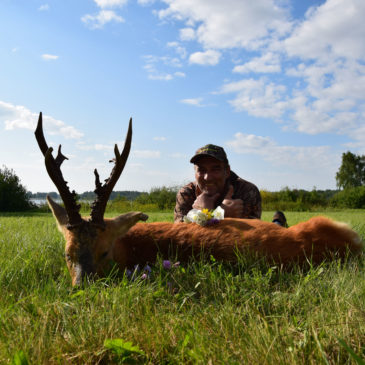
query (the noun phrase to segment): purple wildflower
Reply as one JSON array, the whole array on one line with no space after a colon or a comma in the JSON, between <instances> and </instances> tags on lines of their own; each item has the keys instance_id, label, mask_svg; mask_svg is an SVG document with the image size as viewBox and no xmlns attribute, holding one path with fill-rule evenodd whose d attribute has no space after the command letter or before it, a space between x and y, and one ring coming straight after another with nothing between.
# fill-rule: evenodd
<instances>
[{"instance_id":1,"label":"purple wildflower","mask_svg":"<svg viewBox=\"0 0 365 365\"><path fill-rule=\"evenodd\" d=\"M148 278L148 274L147 273L143 273L141 276L141 279L144 280Z\"/></svg>"},{"instance_id":2,"label":"purple wildflower","mask_svg":"<svg viewBox=\"0 0 365 365\"><path fill-rule=\"evenodd\" d=\"M147 264L144 268L144 271L148 273L151 273L152 270L150 266L148 265Z\"/></svg>"},{"instance_id":3,"label":"purple wildflower","mask_svg":"<svg viewBox=\"0 0 365 365\"><path fill-rule=\"evenodd\" d=\"M214 225L218 223L219 223L220 220L215 218L213 218L211 219L206 222L206 226L209 226Z\"/></svg>"},{"instance_id":4,"label":"purple wildflower","mask_svg":"<svg viewBox=\"0 0 365 365\"><path fill-rule=\"evenodd\" d=\"M171 262L168 260L164 260L163 263L163 268L167 270L171 269Z\"/></svg>"},{"instance_id":5,"label":"purple wildflower","mask_svg":"<svg viewBox=\"0 0 365 365\"><path fill-rule=\"evenodd\" d=\"M128 269L127 268L126 272L125 272L128 279L132 276L132 271Z\"/></svg>"}]
</instances>

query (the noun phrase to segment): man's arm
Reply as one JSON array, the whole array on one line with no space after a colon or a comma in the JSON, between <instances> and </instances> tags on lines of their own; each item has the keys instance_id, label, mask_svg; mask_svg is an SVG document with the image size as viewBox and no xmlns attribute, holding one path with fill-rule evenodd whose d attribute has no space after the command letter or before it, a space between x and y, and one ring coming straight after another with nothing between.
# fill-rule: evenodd
<instances>
[{"instance_id":1,"label":"man's arm","mask_svg":"<svg viewBox=\"0 0 365 365\"><path fill-rule=\"evenodd\" d=\"M196 198L195 196L195 192L193 186L193 184L188 184L179 190L176 196L176 203L174 211L174 221L175 223L179 222L183 222L183 217L187 215L187 214L192 208L192 206Z\"/></svg>"},{"instance_id":2,"label":"man's arm","mask_svg":"<svg viewBox=\"0 0 365 365\"><path fill-rule=\"evenodd\" d=\"M229 194L232 190L230 188L226 196L221 205L222 205L223 209L227 208L227 217L233 217L249 219L261 219L261 196L259 191L257 187L253 184L242 179L240 179L233 183L233 194Z\"/></svg>"},{"instance_id":3,"label":"man's arm","mask_svg":"<svg viewBox=\"0 0 365 365\"><path fill-rule=\"evenodd\" d=\"M251 184L253 185L248 189L243 202L244 202L244 210L243 215L244 213L244 218L261 219L262 208L261 207L261 197L260 193L258 189L255 185Z\"/></svg>"}]
</instances>

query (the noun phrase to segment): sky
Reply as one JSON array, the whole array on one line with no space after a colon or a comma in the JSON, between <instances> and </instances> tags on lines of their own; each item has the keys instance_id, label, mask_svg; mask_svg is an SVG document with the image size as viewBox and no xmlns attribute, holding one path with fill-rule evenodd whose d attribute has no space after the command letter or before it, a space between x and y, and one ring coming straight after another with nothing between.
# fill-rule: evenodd
<instances>
[{"instance_id":1,"label":"sky","mask_svg":"<svg viewBox=\"0 0 365 365\"><path fill-rule=\"evenodd\" d=\"M114 190L148 191L154 187L182 185L194 179L194 170L189 161L199 147L211 143L224 147L232 170L261 189L275 191L285 187L310 190L336 188L335 176L340 166L342 153L348 151L365 155L365 0L58 0L0 0L0 167L12 168L28 191L47 192L56 190L46 171L43 157L37 145L34 134L39 112L43 112L44 132L48 145L56 149L62 144L62 153L69 158L62 165L62 172L71 189L79 193L94 190L94 167L98 170L102 181L111 173L114 143L122 150L129 120L133 117L133 135L131 152L126 166Z\"/></svg>"}]
</instances>

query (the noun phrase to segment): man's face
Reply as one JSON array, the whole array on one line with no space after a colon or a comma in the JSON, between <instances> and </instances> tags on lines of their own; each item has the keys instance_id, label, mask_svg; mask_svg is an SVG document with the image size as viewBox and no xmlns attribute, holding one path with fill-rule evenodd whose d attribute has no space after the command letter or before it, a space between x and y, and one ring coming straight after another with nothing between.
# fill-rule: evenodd
<instances>
[{"instance_id":1,"label":"man's face","mask_svg":"<svg viewBox=\"0 0 365 365\"><path fill-rule=\"evenodd\" d=\"M223 193L225 185L226 180L230 174L230 170L229 166L218 160L212 157L205 156L198 159L194 166L195 170L195 178L200 190L205 193L209 195L213 195L217 193Z\"/></svg>"}]
</instances>

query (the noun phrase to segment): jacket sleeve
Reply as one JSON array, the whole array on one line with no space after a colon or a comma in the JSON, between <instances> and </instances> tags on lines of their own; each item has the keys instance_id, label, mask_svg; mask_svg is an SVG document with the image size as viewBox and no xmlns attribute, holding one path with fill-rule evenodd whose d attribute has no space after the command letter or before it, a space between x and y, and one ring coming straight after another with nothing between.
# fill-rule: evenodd
<instances>
[{"instance_id":1,"label":"jacket sleeve","mask_svg":"<svg viewBox=\"0 0 365 365\"><path fill-rule=\"evenodd\" d=\"M176 197L176 203L174 211L174 222L183 222L183 218L192 208L192 206L196 198L195 195L195 191L192 184L188 184L180 189L177 194Z\"/></svg>"},{"instance_id":2,"label":"jacket sleeve","mask_svg":"<svg viewBox=\"0 0 365 365\"><path fill-rule=\"evenodd\" d=\"M259 191L257 187L253 184L245 181L240 181L237 185L234 192L233 198L237 199L241 199L243 202L243 213L242 218L255 219L260 219L262 211L261 204L261 196Z\"/></svg>"}]
</instances>

